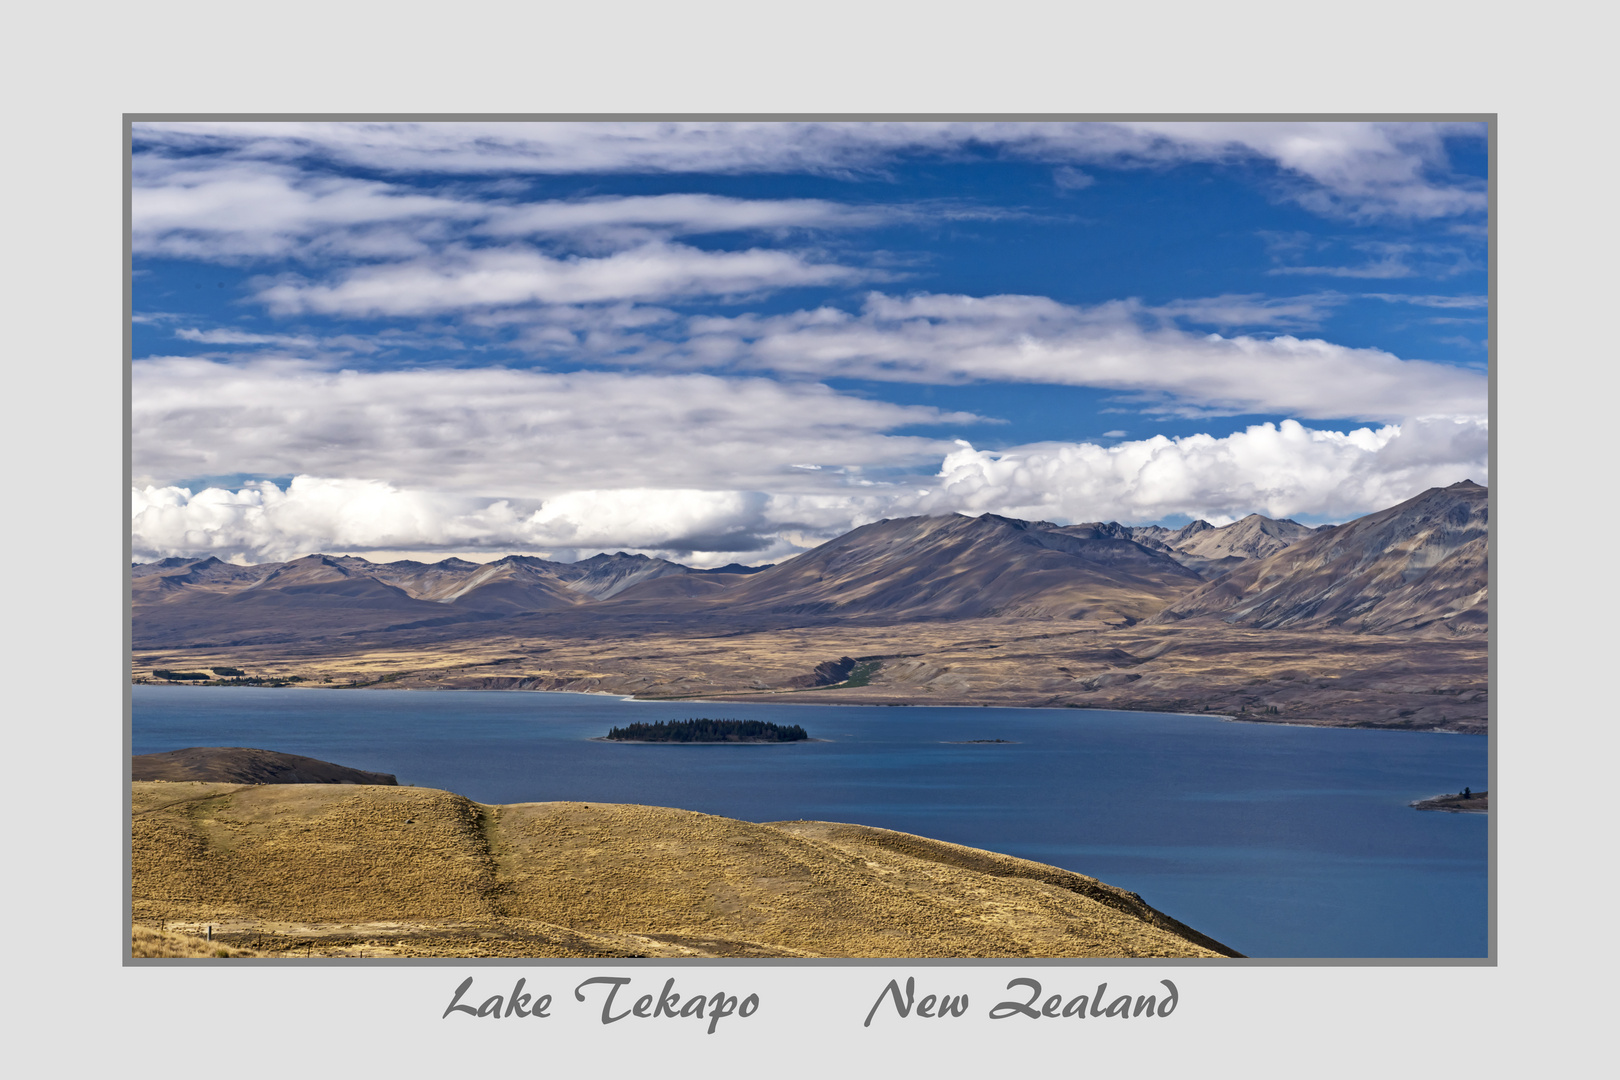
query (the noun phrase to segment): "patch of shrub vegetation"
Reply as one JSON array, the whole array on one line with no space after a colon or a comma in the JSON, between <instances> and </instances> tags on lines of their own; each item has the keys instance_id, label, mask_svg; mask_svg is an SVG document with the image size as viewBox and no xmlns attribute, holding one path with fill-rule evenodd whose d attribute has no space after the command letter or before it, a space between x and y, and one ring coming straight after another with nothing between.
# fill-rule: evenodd
<instances>
[{"instance_id":1,"label":"patch of shrub vegetation","mask_svg":"<svg viewBox=\"0 0 1620 1080\"><path fill-rule=\"evenodd\" d=\"M882 666L882 660L859 661L843 684L843 688L850 688L863 687L869 685L870 679Z\"/></svg>"},{"instance_id":2,"label":"patch of shrub vegetation","mask_svg":"<svg viewBox=\"0 0 1620 1080\"><path fill-rule=\"evenodd\" d=\"M241 669L233 667L214 667L209 669L217 676L228 678L237 677L245 677L247 673Z\"/></svg>"},{"instance_id":3,"label":"patch of shrub vegetation","mask_svg":"<svg viewBox=\"0 0 1620 1080\"><path fill-rule=\"evenodd\" d=\"M784 726L762 721L742 721L731 719L696 718L679 721L659 721L651 724L638 722L622 727L613 727L606 736L607 740L686 743L709 742L783 742L804 740L809 737L800 725Z\"/></svg>"},{"instance_id":4,"label":"patch of shrub vegetation","mask_svg":"<svg viewBox=\"0 0 1620 1080\"><path fill-rule=\"evenodd\" d=\"M158 669L151 672L154 677L171 681L209 681L211 677L207 672L183 672L164 669Z\"/></svg>"}]
</instances>

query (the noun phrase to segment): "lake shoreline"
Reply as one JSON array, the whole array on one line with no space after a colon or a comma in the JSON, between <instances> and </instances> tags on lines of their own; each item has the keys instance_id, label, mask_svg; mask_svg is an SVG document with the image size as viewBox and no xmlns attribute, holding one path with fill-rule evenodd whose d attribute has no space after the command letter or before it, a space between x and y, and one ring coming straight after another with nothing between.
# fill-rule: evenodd
<instances>
[{"instance_id":1,"label":"lake shoreline","mask_svg":"<svg viewBox=\"0 0 1620 1080\"><path fill-rule=\"evenodd\" d=\"M1353 735L1276 724L1225 725L1215 716L1094 710L1072 717L1048 708L933 706L899 709L830 702L820 695L690 708L577 692L432 694L266 693L137 685L133 690L131 754L204 746L259 746L393 774L406 785L456 792L489 805L567 802L677 807L739 821L848 821L1029 859L1108 881L1251 956L1483 956L1488 871L1485 815L1411 814L1408 802L1488 773L1485 742ZM790 752L611 750L601 746L610 727L692 715L803 726L817 744Z\"/></svg>"}]
</instances>

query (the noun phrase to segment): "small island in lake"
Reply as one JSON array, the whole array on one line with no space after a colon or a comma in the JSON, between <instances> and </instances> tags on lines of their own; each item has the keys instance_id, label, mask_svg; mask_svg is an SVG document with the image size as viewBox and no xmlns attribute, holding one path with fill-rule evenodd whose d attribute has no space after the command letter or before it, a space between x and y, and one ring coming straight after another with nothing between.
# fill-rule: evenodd
<instances>
[{"instance_id":1,"label":"small island in lake","mask_svg":"<svg viewBox=\"0 0 1620 1080\"><path fill-rule=\"evenodd\" d=\"M800 725L784 726L762 721L742 721L727 719L696 718L679 721L661 721L650 724L638 722L622 727L612 727L605 738L609 741L684 743L775 743L808 740L808 735Z\"/></svg>"},{"instance_id":2,"label":"small island in lake","mask_svg":"<svg viewBox=\"0 0 1620 1080\"><path fill-rule=\"evenodd\" d=\"M1412 803L1413 807L1419 810L1437 811L1459 813L1489 813L1489 791L1474 791L1466 787L1461 793L1442 795Z\"/></svg>"}]
</instances>

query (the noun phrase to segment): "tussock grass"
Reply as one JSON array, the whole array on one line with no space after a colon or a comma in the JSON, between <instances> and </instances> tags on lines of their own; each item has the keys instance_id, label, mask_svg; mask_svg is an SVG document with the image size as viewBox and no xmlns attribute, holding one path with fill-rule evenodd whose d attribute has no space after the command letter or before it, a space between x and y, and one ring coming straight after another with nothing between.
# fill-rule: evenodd
<instances>
[{"instance_id":1,"label":"tussock grass","mask_svg":"<svg viewBox=\"0 0 1620 1080\"><path fill-rule=\"evenodd\" d=\"M258 957L266 954L252 950L230 947L217 942L211 942L197 936L139 925L134 925L131 932L131 958L221 958Z\"/></svg>"}]
</instances>

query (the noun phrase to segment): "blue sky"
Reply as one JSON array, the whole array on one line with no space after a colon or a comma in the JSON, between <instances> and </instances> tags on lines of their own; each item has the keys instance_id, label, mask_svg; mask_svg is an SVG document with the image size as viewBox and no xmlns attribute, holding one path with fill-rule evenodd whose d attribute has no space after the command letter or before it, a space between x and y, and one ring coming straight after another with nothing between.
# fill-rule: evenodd
<instances>
[{"instance_id":1,"label":"blue sky","mask_svg":"<svg viewBox=\"0 0 1620 1080\"><path fill-rule=\"evenodd\" d=\"M623 548L703 564L776 561L866 521L919 513L992 512L1057 521L1224 522L1254 511L1313 523L1346 519L1464 477L1486 483L1486 133L1482 124L1251 123L1013 124L312 124L239 122L136 124L133 204L135 557L206 554L252 562L324 550L387 558L495 557L518 550L567 559Z\"/></svg>"}]
</instances>

